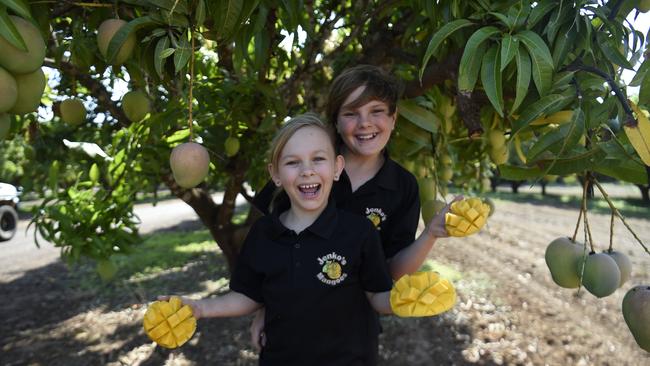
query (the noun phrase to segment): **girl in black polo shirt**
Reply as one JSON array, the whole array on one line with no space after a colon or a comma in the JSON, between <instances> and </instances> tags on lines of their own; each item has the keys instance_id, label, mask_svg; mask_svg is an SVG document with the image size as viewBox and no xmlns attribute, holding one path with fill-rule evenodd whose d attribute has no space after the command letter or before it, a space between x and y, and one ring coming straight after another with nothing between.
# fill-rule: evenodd
<instances>
[{"instance_id":1,"label":"girl in black polo shirt","mask_svg":"<svg viewBox=\"0 0 650 366\"><path fill-rule=\"evenodd\" d=\"M231 292L221 297L198 300L182 299L191 306L195 317L228 317L249 314L263 306L266 310L265 330L266 343L260 355L260 365L374 365L377 356L372 346L377 342L378 330L370 315L374 311L387 314L391 313L389 294L392 284L378 234L372 223L364 217L340 210L328 199L334 180L338 180L345 164L342 156L336 155L331 130L315 116L307 114L296 117L285 124L273 140L269 169L274 184L283 189L290 201L290 207L260 218L252 227L245 241L230 282Z\"/></svg>"}]
</instances>

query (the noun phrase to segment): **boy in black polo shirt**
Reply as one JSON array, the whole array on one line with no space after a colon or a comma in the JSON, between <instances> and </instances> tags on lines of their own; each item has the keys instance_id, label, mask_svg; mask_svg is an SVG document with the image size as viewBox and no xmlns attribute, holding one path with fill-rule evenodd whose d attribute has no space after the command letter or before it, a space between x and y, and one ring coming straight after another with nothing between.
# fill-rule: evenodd
<instances>
[{"instance_id":1,"label":"boy in black polo shirt","mask_svg":"<svg viewBox=\"0 0 650 366\"><path fill-rule=\"evenodd\" d=\"M392 313L389 296L392 283L381 247L378 232L367 218L336 209L329 197L333 181L338 179L343 169L343 157L335 155L332 136L326 126L314 115L302 115L286 123L273 140L269 170L275 184L284 189L292 205L286 210L279 210L258 220L252 227L245 241L230 282L231 292L221 297L199 300L182 299L191 306L195 317L221 317L245 315L265 306L266 316L264 327L266 334L266 344L260 355L260 365L374 365L377 356L371 345L376 344L378 335L377 323L368 315L375 311L386 314Z\"/></svg>"}]
</instances>

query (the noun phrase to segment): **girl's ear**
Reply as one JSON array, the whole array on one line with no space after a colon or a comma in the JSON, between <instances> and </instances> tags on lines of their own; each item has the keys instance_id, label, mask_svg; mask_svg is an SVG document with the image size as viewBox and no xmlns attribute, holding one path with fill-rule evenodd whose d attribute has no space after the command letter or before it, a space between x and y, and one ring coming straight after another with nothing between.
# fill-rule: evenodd
<instances>
[{"instance_id":1,"label":"girl's ear","mask_svg":"<svg viewBox=\"0 0 650 366\"><path fill-rule=\"evenodd\" d=\"M342 155L338 155L337 154L335 163L336 165L336 172L334 178L335 181L338 181L339 178L342 173L343 170L345 165L345 161L343 156Z\"/></svg>"},{"instance_id":2,"label":"girl's ear","mask_svg":"<svg viewBox=\"0 0 650 366\"><path fill-rule=\"evenodd\" d=\"M268 171L271 177L271 178L276 186L276 187L280 187L281 186L281 182L277 173L276 174L276 170L273 165L269 163L267 166Z\"/></svg>"}]
</instances>

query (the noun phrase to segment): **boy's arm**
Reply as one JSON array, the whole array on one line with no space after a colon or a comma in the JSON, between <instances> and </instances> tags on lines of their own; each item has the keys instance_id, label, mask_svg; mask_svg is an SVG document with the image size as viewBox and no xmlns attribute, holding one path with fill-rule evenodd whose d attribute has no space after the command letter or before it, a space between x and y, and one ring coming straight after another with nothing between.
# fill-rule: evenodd
<instances>
[{"instance_id":1,"label":"boy's arm","mask_svg":"<svg viewBox=\"0 0 650 366\"><path fill-rule=\"evenodd\" d=\"M188 305L192 308L194 317L198 319L200 318L223 317L235 317L249 314L262 307L263 305L238 292L231 291L225 295L213 298L195 300L184 298L181 299L183 303Z\"/></svg>"},{"instance_id":2,"label":"boy's arm","mask_svg":"<svg viewBox=\"0 0 650 366\"><path fill-rule=\"evenodd\" d=\"M366 291L366 295L370 304L378 313L386 315L393 313L390 302L390 291L381 292L375 293Z\"/></svg>"},{"instance_id":3,"label":"boy's arm","mask_svg":"<svg viewBox=\"0 0 650 366\"><path fill-rule=\"evenodd\" d=\"M389 266L392 278L396 280L407 274L411 274L415 272L420 268L437 239L449 236L445 227L445 214L449 211L451 203L462 199L464 196L457 196L447 205L432 219L430 223L426 223L425 229L415 241L401 250L390 259Z\"/></svg>"}]
</instances>

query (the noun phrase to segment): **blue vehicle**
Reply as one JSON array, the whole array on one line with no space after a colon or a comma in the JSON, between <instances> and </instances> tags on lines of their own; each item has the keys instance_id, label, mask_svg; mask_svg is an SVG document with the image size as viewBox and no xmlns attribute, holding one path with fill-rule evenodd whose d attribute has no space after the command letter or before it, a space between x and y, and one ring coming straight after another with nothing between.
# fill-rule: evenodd
<instances>
[{"instance_id":1,"label":"blue vehicle","mask_svg":"<svg viewBox=\"0 0 650 366\"><path fill-rule=\"evenodd\" d=\"M18 218L17 208L19 201L19 197L21 190L10 184L0 183L0 242L9 240L14 236L17 228Z\"/></svg>"}]
</instances>

